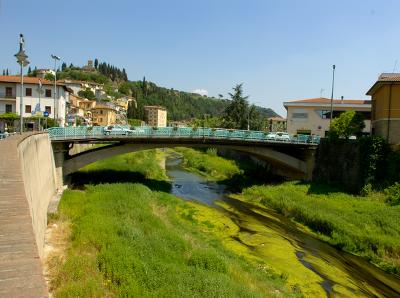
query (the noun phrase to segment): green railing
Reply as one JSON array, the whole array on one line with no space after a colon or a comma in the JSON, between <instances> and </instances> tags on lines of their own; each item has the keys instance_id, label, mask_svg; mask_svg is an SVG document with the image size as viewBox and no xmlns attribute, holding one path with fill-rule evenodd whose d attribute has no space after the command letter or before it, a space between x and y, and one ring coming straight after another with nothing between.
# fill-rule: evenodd
<instances>
[{"instance_id":1,"label":"green railing","mask_svg":"<svg viewBox=\"0 0 400 298\"><path fill-rule=\"evenodd\" d=\"M100 126L89 127L85 126L80 126L76 127L54 127L47 129L50 139L55 140L93 139L99 139L103 140L119 138L127 138L129 139L137 137L158 138L191 138L224 139L233 139L254 141L267 142L279 142L319 144L320 138L319 136L315 136L311 137L306 135L298 135L295 137L291 137L290 140L284 140L274 139L276 140L267 139L267 133L260 131L234 130L230 129L200 128L185 127L181 128L171 127L161 127L157 128L149 127L123 127L123 130L115 130L107 131L106 127Z\"/></svg>"}]
</instances>

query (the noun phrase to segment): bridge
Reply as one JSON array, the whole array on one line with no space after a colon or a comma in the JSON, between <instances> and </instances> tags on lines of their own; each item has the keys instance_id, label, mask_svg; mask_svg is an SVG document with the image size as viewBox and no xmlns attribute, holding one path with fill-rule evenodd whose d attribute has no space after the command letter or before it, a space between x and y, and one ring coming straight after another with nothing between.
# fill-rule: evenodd
<instances>
[{"instance_id":1,"label":"bridge","mask_svg":"<svg viewBox=\"0 0 400 298\"><path fill-rule=\"evenodd\" d=\"M48 208L57 202L66 176L78 170L87 164L115 155L144 149L183 146L190 147L214 147L220 149L237 150L268 161L287 176L311 178L316 142L309 143L307 137L294 139L289 142L269 140L263 132L218 129L202 128L161 128L155 129L147 127L136 128L125 135L116 133L104 134L104 127L77 127L75 128L50 128L47 132L37 133L16 134L0 140L0 186L1 190L0 199L0 297L48 297L48 289L43 275L41 262L45 255L45 236ZM109 145L75 154L70 154L70 149L79 144L96 144L96 142Z\"/></svg>"},{"instance_id":2,"label":"bridge","mask_svg":"<svg viewBox=\"0 0 400 298\"><path fill-rule=\"evenodd\" d=\"M270 139L266 133L259 131L233 130L229 129L197 128L185 127L181 128L167 127L160 128L144 127L137 127L123 131L106 131L104 127L97 127L56 127L48 129L48 133L53 146L57 175L61 178L66 176L93 162L116 155L142 150L170 147L190 147L197 148L212 147L225 150L232 150L248 154L269 163L276 173L291 178L311 179L314 162L314 154L320 140L301 135L288 141ZM72 155L68 152L74 145L81 144L96 144L96 142L109 145Z\"/></svg>"}]
</instances>

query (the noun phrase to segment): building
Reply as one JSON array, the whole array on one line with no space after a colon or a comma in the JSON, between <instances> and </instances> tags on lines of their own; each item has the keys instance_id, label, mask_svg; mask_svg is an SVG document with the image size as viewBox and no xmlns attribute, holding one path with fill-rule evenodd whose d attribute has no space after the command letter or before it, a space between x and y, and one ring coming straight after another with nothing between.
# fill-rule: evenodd
<instances>
[{"instance_id":1,"label":"building","mask_svg":"<svg viewBox=\"0 0 400 298\"><path fill-rule=\"evenodd\" d=\"M382 73L378 78L374 85L368 90L367 95L370 95L372 100L372 115L371 119L372 123L372 134L383 137L391 144L400 144L400 73Z\"/></svg>"},{"instance_id":2,"label":"building","mask_svg":"<svg viewBox=\"0 0 400 298\"><path fill-rule=\"evenodd\" d=\"M159 106L144 106L144 107L146 114L147 125L155 127L166 127L167 125L167 111L165 107Z\"/></svg>"},{"instance_id":3,"label":"building","mask_svg":"<svg viewBox=\"0 0 400 298\"><path fill-rule=\"evenodd\" d=\"M48 112L50 118L56 118L60 126L65 126L66 106L69 101L69 92L65 85L57 83L56 90L56 102L54 108L54 82L34 77L24 77L23 88L23 117L32 117L38 112ZM0 76L0 114L7 113L13 113L20 114L21 83L20 76Z\"/></svg>"},{"instance_id":4,"label":"building","mask_svg":"<svg viewBox=\"0 0 400 298\"><path fill-rule=\"evenodd\" d=\"M36 77L44 79L47 74L51 74L49 75L55 76L55 71L51 69L37 69L36 72Z\"/></svg>"},{"instance_id":5,"label":"building","mask_svg":"<svg viewBox=\"0 0 400 298\"><path fill-rule=\"evenodd\" d=\"M331 100L327 98L310 98L312 99L307 99L283 102L287 112L287 132L291 134L297 134L318 135L322 137L326 137L329 130L331 111ZM347 100L343 99L333 99L333 118L339 117L341 113L350 110L355 110L355 111L363 114L365 119L365 126L363 133L368 134L370 133L371 119L371 101L365 100Z\"/></svg>"},{"instance_id":6,"label":"building","mask_svg":"<svg viewBox=\"0 0 400 298\"><path fill-rule=\"evenodd\" d=\"M283 118L278 116L279 117L274 117L268 118L267 127L266 126L267 131L272 132L285 132L287 128L286 125L286 119Z\"/></svg>"},{"instance_id":7,"label":"building","mask_svg":"<svg viewBox=\"0 0 400 298\"><path fill-rule=\"evenodd\" d=\"M116 110L109 106L104 104L101 104L97 103L95 107L91 109L92 115L92 121L93 125L105 126L115 124L116 122Z\"/></svg>"},{"instance_id":8,"label":"building","mask_svg":"<svg viewBox=\"0 0 400 298\"><path fill-rule=\"evenodd\" d=\"M89 100L85 98L80 97L70 93L70 98L68 111L67 118L68 125L72 125L83 124L92 125L92 110L96 105L96 101Z\"/></svg>"},{"instance_id":9,"label":"building","mask_svg":"<svg viewBox=\"0 0 400 298\"><path fill-rule=\"evenodd\" d=\"M57 82L64 85L68 88L71 89L73 94L78 95L79 91L88 89L93 92L97 99L102 99L107 98L107 94L104 90L104 85L99 83L85 81L68 79L64 79L62 80L58 80Z\"/></svg>"}]
</instances>

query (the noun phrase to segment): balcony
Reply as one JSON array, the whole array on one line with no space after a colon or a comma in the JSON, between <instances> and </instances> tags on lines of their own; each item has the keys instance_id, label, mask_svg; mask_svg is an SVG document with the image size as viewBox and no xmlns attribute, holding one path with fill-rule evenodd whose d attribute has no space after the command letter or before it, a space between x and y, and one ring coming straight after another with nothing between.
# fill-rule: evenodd
<instances>
[{"instance_id":1,"label":"balcony","mask_svg":"<svg viewBox=\"0 0 400 298\"><path fill-rule=\"evenodd\" d=\"M13 93L0 92L0 100L9 99L16 99L16 95L13 91Z\"/></svg>"}]
</instances>

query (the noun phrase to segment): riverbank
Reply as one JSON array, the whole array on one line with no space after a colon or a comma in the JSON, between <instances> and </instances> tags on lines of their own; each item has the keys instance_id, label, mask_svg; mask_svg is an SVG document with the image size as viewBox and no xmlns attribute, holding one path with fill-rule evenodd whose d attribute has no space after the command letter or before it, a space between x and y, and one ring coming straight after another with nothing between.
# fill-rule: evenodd
<instances>
[{"instance_id":1,"label":"riverbank","mask_svg":"<svg viewBox=\"0 0 400 298\"><path fill-rule=\"evenodd\" d=\"M302 224L307 227L309 232L340 249L362 257L386 271L390 273L400 274L400 226L398 220L400 216L400 206L391 206L385 203L385 193L373 193L365 197L350 195L326 186L299 182L285 182L274 185L264 185L254 186L244 189L240 195L233 195L233 197L253 204L271 208L288 218ZM213 177L213 172L207 169L209 156L199 151L195 155L198 162L193 165L202 164L205 168L201 171L195 166L191 166L194 154L185 155L185 151L181 151L185 161L185 168L198 174L207 173L206 179L219 181L218 167L211 168L218 173ZM226 159L215 157L219 164L223 164ZM224 169L224 175L229 176ZM207 162L201 163L202 158ZM233 161L225 161L229 164Z\"/></svg>"},{"instance_id":2,"label":"riverbank","mask_svg":"<svg viewBox=\"0 0 400 298\"><path fill-rule=\"evenodd\" d=\"M50 288L55 297L107 297L111 296L162 297L180 297L184 296L205 297L209 296L228 297L292 297L301 296L298 289L287 286L285 276L280 276L270 269L255 265L224 247L217 235L203 232L203 226L221 228L228 234L237 230L236 226L225 216L216 217L216 211L209 216L211 207L198 207L164 192L167 177L160 162L163 152L153 150L119 156L90 165L71 178L77 189L65 191L59 206L59 210L50 225L57 224L63 226L64 234L59 238L68 239L64 251L52 256L50 267ZM115 181L121 178L125 183L101 184L108 180ZM192 215L197 218L202 214L211 220L193 220Z\"/></svg>"}]
</instances>

